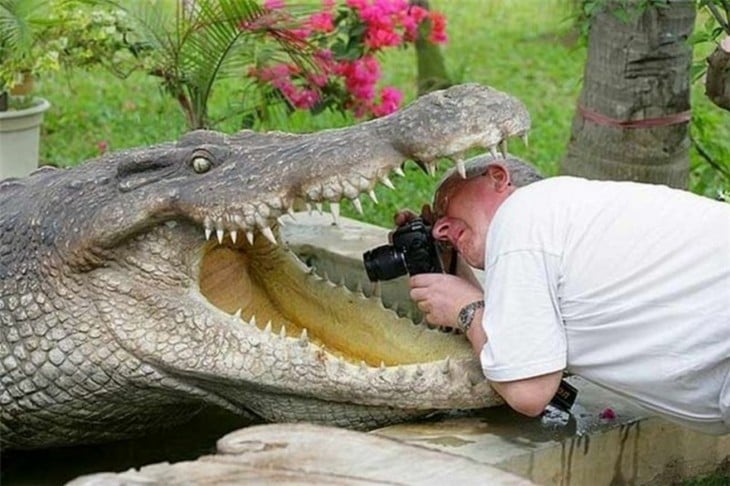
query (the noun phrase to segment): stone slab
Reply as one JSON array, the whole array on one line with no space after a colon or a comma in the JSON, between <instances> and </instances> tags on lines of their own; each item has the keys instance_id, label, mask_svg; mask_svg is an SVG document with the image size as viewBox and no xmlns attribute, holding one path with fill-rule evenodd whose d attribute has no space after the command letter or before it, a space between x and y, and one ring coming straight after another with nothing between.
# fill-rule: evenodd
<instances>
[{"instance_id":1,"label":"stone slab","mask_svg":"<svg viewBox=\"0 0 730 486\"><path fill-rule=\"evenodd\" d=\"M329 427L306 424L277 424L251 427L239 430L225 436L218 441L218 454L205 456L197 460L169 464L165 463L150 465L120 473L104 473L82 476L70 482L69 486L125 485L238 484L325 484L348 485L399 484L440 485L446 484L519 486L534 484L518 476L470 459L376 435Z\"/></svg>"}]
</instances>

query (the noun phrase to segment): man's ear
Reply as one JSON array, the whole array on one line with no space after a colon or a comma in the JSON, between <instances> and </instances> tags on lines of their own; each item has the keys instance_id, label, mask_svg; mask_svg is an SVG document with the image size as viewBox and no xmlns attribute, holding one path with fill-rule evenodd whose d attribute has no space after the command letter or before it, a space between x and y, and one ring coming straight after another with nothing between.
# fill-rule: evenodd
<instances>
[{"instance_id":1,"label":"man's ear","mask_svg":"<svg viewBox=\"0 0 730 486\"><path fill-rule=\"evenodd\" d=\"M488 166L486 170L486 174L491 178L494 183L494 188L496 192L501 192L507 189L511 184L511 180L509 172L505 166L499 163L493 163Z\"/></svg>"}]
</instances>

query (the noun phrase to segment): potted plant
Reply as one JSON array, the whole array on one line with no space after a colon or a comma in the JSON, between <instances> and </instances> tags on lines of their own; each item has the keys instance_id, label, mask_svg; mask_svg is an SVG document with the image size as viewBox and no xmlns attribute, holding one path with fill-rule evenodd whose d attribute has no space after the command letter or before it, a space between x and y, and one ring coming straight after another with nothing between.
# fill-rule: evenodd
<instances>
[{"instance_id":1,"label":"potted plant","mask_svg":"<svg viewBox=\"0 0 730 486\"><path fill-rule=\"evenodd\" d=\"M44 32L50 24L44 18L48 15L47 2L40 0L0 0L0 178L25 176L37 167L40 130L44 112L50 107L49 101L33 96L33 79L42 72L53 69L57 64L52 51L45 50L44 41Z\"/></svg>"}]
</instances>

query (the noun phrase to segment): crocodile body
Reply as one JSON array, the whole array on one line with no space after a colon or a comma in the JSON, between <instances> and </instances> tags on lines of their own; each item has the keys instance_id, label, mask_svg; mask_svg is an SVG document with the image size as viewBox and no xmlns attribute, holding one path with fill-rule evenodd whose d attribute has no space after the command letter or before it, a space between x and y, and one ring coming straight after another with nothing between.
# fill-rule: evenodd
<instances>
[{"instance_id":1,"label":"crocodile body","mask_svg":"<svg viewBox=\"0 0 730 486\"><path fill-rule=\"evenodd\" d=\"M401 421L439 409L484 407L501 402L484 379L464 337L416 325L383 306L378 298L342 288L316 275L288 251L278 238L277 221L296 204L328 204L336 218L340 202L348 199L359 208L359 195L371 193L377 183L391 184L389 174L411 159L430 172L441 157L459 161L474 146L493 150L509 136L526 134L530 120L523 105L506 94L473 83L431 93L394 115L346 128L306 134L194 131L175 142L113 153L68 170L42 169L27 178L0 181L0 441L3 447L32 448L110 440L141 434L153 427L185 421L206 403L273 421L307 421L364 429Z\"/></svg>"}]
</instances>

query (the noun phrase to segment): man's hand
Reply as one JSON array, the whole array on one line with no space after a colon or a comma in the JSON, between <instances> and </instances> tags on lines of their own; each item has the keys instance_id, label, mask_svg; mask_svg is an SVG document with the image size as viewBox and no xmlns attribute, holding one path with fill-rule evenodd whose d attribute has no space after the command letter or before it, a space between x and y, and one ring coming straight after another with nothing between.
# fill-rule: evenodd
<instances>
[{"instance_id":1,"label":"man's hand","mask_svg":"<svg viewBox=\"0 0 730 486\"><path fill-rule=\"evenodd\" d=\"M425 273L412 276L409 281L411 290L410 297L424 314L427 321L432 324L447 327L455 327L459 311L466 305L477 300L483 299L483 292L479 287L464 279L448 274Z\"/></svg>"},{"instance_id":2,"label":"man's hand","mask_svg":"<svg viewBox=\"0 0 730 486\"><path fill-rule=\"evenodd\" d=\"M434 223L433 218L431 207L429 204L424 204L422 207L420 216L411 210L407 209L400 210L394 217L394 222L397 227L401 226L405 224L410 221L419 217L423 219L426 224L431 225Z\"/></svg>"}]
</instances>

